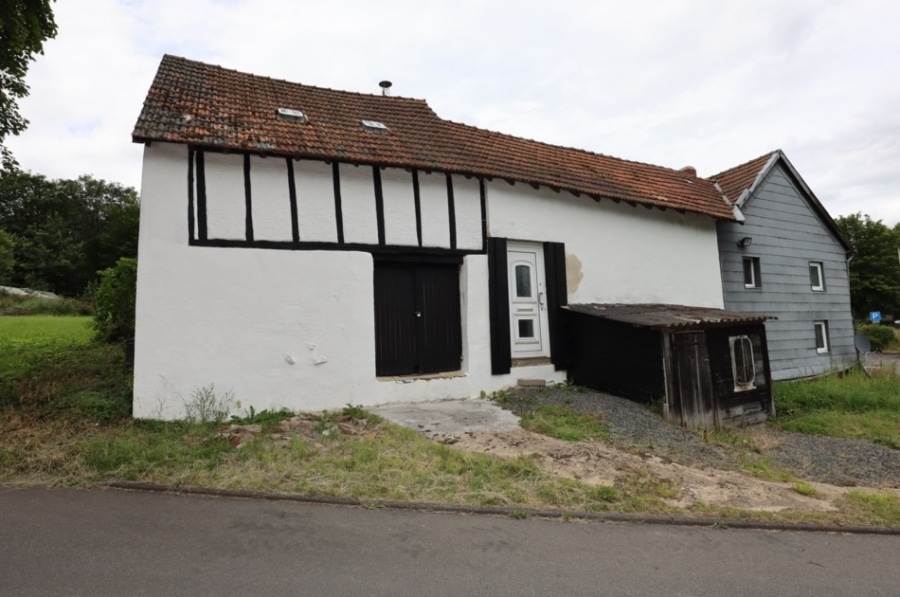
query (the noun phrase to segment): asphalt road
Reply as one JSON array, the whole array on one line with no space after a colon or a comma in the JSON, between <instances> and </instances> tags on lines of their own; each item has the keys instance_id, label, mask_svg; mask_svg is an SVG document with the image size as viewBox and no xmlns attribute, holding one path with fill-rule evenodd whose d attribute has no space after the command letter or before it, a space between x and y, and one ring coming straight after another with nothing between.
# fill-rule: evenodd
<instances>
[{"instance_id":1,"label":"asphalt road","mask_svg":"<svg viewBox=\"0 0 900 597\"><path fill-rule=\"evenodd\" d=\"M194 497L134 492L0 488L0 594L5 595L716 595L900 595L900 536L706 529L649 525L518 520L496 516L418 513L242 499Z\"/></svg>"}]
</instances>

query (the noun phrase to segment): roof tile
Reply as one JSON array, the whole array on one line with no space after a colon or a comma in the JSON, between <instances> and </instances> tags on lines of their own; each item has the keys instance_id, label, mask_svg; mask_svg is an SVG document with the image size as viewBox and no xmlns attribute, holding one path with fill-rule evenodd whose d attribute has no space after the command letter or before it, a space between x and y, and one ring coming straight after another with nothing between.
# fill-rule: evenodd
<instances>
[{"instance_id":1,"label":"roof tile","mask_svg":"<svg viewBox=\"0 0 900 597\"><path fill-rule=\"evenodd\" d=\"M750 189L763 169L777 151L768 153L742 164L710 177L707 179L717 183L725 194L729 202L733 204L737 202L744 191Z\"/></svg>"},{"instance_id":2,"label":"roof tile","mask_svg":"<svg viewBox=\"0 0 900 597\"><path fill-rule=\"evenodd\" d=\"M734 214L712 181L680 171L511 136L441 119L424 100L357 93L313 87L240 72L168 55L164 56L133 131L134 142L162 141L238 151L263 151L273 154L435 170L510 180L605 199L700 214L719 219L734 220ZM303 124L276 118L277 108L298 109L306 114L310 122ZM362 128L363 119L383 122L390 131L371 132Z\"/></svg>"}]
</instances>

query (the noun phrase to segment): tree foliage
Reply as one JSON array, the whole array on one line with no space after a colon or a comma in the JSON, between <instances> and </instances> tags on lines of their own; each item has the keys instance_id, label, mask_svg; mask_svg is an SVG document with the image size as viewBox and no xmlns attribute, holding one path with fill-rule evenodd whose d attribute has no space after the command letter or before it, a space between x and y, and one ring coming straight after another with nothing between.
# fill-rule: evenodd
<instances>
[{"instance_id":1,"label":"tree foliage","mask_svg":"<svg viewBox=\"0 0 900 597\"><path fill-rule=\"evenodd\" d=\"M113 266L120 257L136 257L139 215L139 200L135 189L85 176L72 180L49 180L43 176L17 171L6 171L0 178L0 227L15 237L15 265L8 279L12 285L51 291L68 296L79 296L97 282L97 271Z\"/></svg>"},{"instance_id":2,"label":"tree foliage","mask_svg":"<svg viewBox=\"0 0 900 597\"><path fill-rule=\"evenodd\" d=\"M35 55L43 52L43 42L56 36L57 30L51 5L53 0L0 0L0 154L5 170L15 165L13 158L2 142L8 135L16 135L24 131L28 124L27 120L20 115L18 108L18 100L27 96L29 89L25 82L25 77L29 66Z\"/></svg>"},{"instance_id":3,"label":"tree foliage","mask_svg":"<svg viewBox=\"0 0 900 597\"><path fill-rule=\"evenodd\" d=\"M100 282L95 295L96 306L94 316L93 327L98 338L107 341L126 341L134 339L137 267L137 261L133 258L120 258L115 265L100 272Z\"/></svg>"},{"instance_id":4,"label":"tree foliage","mask_svg":"<svg viewBox=\"0 0 900 597\"><path fill-rule=\"evenodd\" d=\"M14 265L14 249L15 243L13 237L0 228L0 285L5 285Z\"/></svg>"},{"instance_id":5,"label":"tree foliage","mask_svg":"<svg viewBox=\"0 0 900 597\"><path fill-rule=\"evenodd\" d=\"M851 302L857 318L863 319L872 311L881 311L900 319L900 259L897 254L900 249L900 225L892 229L879 221L873 221L869 216L858 213L853 215L837 218L836 222L853 248L853 257L850 263L850 276Z\"/></svg>"}]
</instances>

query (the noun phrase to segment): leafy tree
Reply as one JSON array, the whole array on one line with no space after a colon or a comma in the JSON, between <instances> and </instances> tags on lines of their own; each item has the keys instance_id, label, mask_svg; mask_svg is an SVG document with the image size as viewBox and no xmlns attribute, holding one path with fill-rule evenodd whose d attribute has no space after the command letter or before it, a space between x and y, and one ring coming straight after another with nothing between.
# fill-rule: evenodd
<instances>
[{"instance_id":1,"label":"leafy tree","mask_svg":"<svg viewBox=\"0 0 900 597\"><path fill-rule=\"evenodd\" d=\"M4 169L12 169L16 165L13 156L2 143L7 136L16 135L24 131L28 123L21 115L18 110L17 100L27 97L29 90L24 80L30 63L36 54L43 53L43 42L56 36L57 30L51 6L52 0L0 0L0 158Z\"/></svg>"},{"instance_id":2,"label":"leafy tree","mask_svg":"<svg viewBox=\"0 0 900 597\"><path fill-rule=\"evenodd\" d=\"M120 257L135 257L137 253L139 202L135 189L85 176L72 180L50 180L42 176L18 171L6 171L0 178L0 227L16 237L15 258L16 264L10 277L11 284L46 290L69 296L80 295L97 280L97 271L113 266Z\"/></svg>"},{"instance_id":3,"label":"leafy tree","mask_svg":"<svg viewBox=\"0 0 900 597\"><path fill-rule=\"evenodd\" d=\"M900 249L900 224L891 229L880 221L873 221L869 216L858 213L853 215L837 218L836 222L853 248L853 257L850 263L850 278L851 302L857 318L863 318L871 311L880 311L900 317L900 261L898 261L898 249Z\"/></svg>"},{"instance_id":4,"label":"leafy tree","mask_svg":"<svg viewBox=\"0 0 900 597\"><path fill-rule=\"evenodd\" d=\"M0 285L5 285L7 278L11 272L14 264L14 248L15 244L12 236L0 228Z\"/></svg>"}]
</instances>

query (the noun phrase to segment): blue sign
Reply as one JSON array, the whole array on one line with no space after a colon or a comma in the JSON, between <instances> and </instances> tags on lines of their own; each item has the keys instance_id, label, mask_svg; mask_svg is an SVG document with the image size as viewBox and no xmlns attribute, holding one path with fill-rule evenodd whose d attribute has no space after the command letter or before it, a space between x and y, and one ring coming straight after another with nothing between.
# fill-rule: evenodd
<instances>
[{"instance_id":1,"label":"blue sign","mask_svg":"<svg viewBox=\"0 0 900 597\"><path fill-rule=\"evenodd\" d=\"M872 311L874 312L870 312L869 319L874 323L878 323L880 322L882 318L881 313L880 311Z\"/></svg>"}]
</instances>

